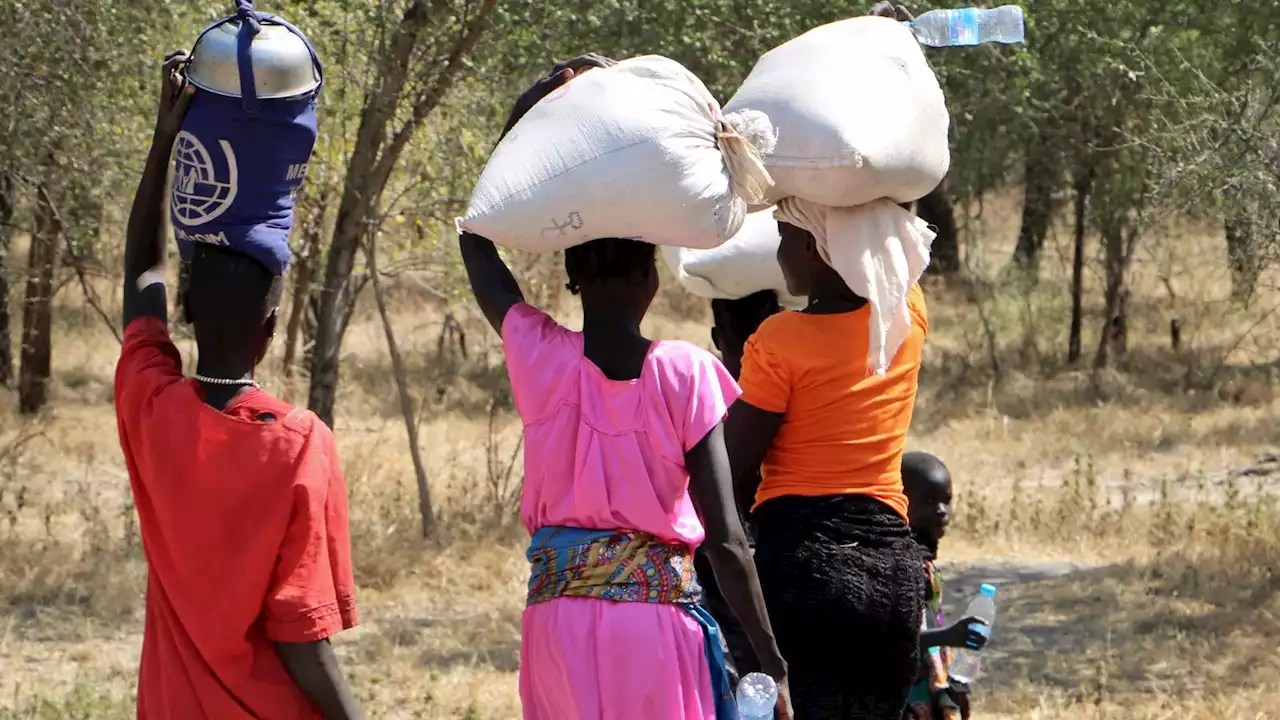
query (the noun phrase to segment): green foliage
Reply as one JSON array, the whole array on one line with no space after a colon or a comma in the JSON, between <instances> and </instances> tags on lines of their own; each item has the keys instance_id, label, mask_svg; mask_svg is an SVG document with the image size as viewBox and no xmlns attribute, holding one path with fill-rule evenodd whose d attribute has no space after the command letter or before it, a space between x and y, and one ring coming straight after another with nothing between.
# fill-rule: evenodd
<instances>
[{"instance_id":1,"label":"green foliage","mask_svg":"<svg viewBox=\"0 0 1280 720\"><path fill-rule=\"evenodd\" d=\"M1214 218L1241 211L1262 228L1280 228L1280 211L1273 199L1280 188L1280 63L1274 50L1280 40L1280 8L1272 0L1139 2L1091 0L1025 0L1028 28L1026 44L928 50L952 112L952 169L948 186L957 201L973 201L1002 188L1024 184L1027 171L1061 192L1090 169L1097 175L1088 220L1095 231L1155 209ZM381 244L393 262L440 268L451 278L452 253L441 252L441 232L461 210L515 96L557 60L592 51L619 58L654 52L677 59L699 75L717 97L726 102L761 53L820 23L864 13L869 3L844 5L808 0L563 0L503 0L461 77L403 154L378 209L393 239ZM161 0L16 0L0 4L0 94L0 169L19 173L27 208L33 183L50 183L75 247L97 256L103 239L117 237L150 132L160 56L169 48L189 47L201 26L231 10L231 2L197 6ZM316 153L300 203L314 208L325 236L331 229L366 90L379 78L376 52L400 17L407 0L279 0L258 5L284 16L309 33L326 66ZM479 1L454 0L431 5L440 38L419 49L428 68ZM857 72L857 68L823 68L819 72ZM939 7L969 5L965 0L948 0Z\"/></svg>"}]
</instances>

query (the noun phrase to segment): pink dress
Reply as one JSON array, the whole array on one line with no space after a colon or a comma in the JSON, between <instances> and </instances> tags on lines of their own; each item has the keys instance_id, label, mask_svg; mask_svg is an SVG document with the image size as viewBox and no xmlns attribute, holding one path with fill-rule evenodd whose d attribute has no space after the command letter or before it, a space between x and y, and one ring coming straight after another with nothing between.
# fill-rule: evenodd
<instances>
[{"instance_id":1,"label":"pink dress","mask_svg":"<svg viewBox=\"0 0 1280 720\"><path fill-rule=\"evenodd\" d=\"M689 496L684 454L720 422L740 390L721 363L708 352L685 342L653 342L639 379L611 381L583 354L583 336L560 326L542 312L521 303L505 316L502 335L515 404L524 424L525 439L522 520L531 533L544 525L604 530L637 530L697 547L705 533ZM583 598L561 598L526 607L522 622L520 690L525 720L715 720L714 703L702 629L683 608L672 605L615 602Z\"/></svg>"}]
</instances>

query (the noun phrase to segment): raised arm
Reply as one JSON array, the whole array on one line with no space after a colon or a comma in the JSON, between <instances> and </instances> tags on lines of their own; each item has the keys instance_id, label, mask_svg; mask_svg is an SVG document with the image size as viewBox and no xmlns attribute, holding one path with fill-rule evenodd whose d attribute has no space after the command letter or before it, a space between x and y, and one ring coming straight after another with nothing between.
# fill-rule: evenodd
<instances>
[{"instance_id":1,"label":"raised arm","mask_svg":"<svg viewBox=\"0 0 1280 720\"><path fill-rule=\"evenodd\" d=\"M514 276L499 254L493 243L488 239L470 232L462 232L459 237L460 252L473 293L486 319L496 332L501 335L504 318L511 307L524 301L523 294Z\"/></svg>"},{"instance_id":2,"label":"raised arm","mask_svg":"<svg viewBox=\"0 0 1280 720\"><path fill-rule=\"evenodd\" d=\"M170 154L195 91L194 86L186 84L182 69L188 55L185 49L168 53L164 63L158 113L151 146L131 210L127 227L124 260L123 323L126 328L137 317L149 316L168 321L165 282L167 240L163 233L163 213L167 205L165 193Z\"/></svg>"},{"instance_id":3,"label":"raised arm","mask_svg":"<svg viewBox=\"0 0 1280 720\"><path fill-rule=\"evenodd\" d=\"M464 231L459 238L461 256L476 300L490 325L500 334L504 318L511 307L524 301L523 294L516 279L490 239ZM555 65L549 73L537 81L516 100L500 137L505 137L516 124L538 101L571 79L578 73L597 67L608 67L615 61L593 54L588 54Z\"/></svg>"},{"instance_id":4,"label":"raised arm","mask_svg":"<svg viewBox=\"0 0 1280 720\"><path fill-rule=\"evenodd\" d=\"M876 3L868 12L868 15L884 17L890 19L895 19L901 22L909 22L914 20L914 16L907 8L902 5L884 1Z\"/></svg>"},{"instance_id":5,"label":"raised arm","mask_svg":"<svg viewBox=\"0 0 1280 720\"><path fill-rule=\"evenodd\" d=\"M772 630L744 529L735 506L722 424L717 424L705 437L686 453L685 459L690 475L690 494L704 524L706 535L703 547L706 551L722 594L746 632L763 670L779 683L778 717L789 720L792 715L787 687L787 666L779 650Z\"/></svg>"}]
</instances>

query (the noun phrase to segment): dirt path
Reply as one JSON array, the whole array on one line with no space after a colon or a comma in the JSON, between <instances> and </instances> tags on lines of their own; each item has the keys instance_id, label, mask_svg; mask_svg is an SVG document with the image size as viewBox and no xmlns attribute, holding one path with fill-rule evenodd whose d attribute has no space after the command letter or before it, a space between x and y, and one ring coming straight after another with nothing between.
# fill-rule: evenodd
<instances>
[{"instance_id":1,"label":"dirt path","mask_svg":"<svg viewBox=\"0 0 1280 720\"><path fill-rule=\"evenodd\" d=\"M991 583L1000 588L1061 578L1076 572L1093 569L1099 566L1073 563L1019 563L997 562L964 563L950 564L940 561L939 566L945 581L946 611L949 616L962 612L970 599L976 595L982 583Z\"/></svg>"}]
</instances>

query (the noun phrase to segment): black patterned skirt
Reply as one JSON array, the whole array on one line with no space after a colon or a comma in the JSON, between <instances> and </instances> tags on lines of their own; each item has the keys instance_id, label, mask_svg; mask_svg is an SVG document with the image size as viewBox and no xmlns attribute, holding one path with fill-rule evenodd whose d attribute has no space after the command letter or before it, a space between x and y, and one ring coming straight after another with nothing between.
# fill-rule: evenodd
<instances>
[{"instance_id":1,"label":"black patterned skirt","mask_svg":"<svg viewBox=\"0 0 1280 720\"><path fill-rule=\"evenodd\" d=\"M921 554L904 519L885 504L867 496L845 495L810 498L790 496L765 501L753 514L756 536L755 560L769 615L782 655L788 664L791 694L797 718L808 720L899 720L917 673L919 633L924 610L925 580Z\"/></svg>"}]
</instances>

